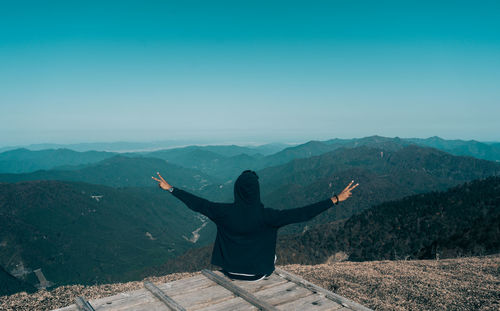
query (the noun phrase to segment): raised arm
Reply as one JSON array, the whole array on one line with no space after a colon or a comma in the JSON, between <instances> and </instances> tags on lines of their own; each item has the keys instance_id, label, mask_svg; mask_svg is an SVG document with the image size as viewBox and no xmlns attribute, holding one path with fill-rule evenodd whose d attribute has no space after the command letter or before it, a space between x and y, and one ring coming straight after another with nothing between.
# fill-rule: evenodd
<instances>
[{"instance_id":1,"label":"raised arm","mask_svg":"<svg viewBox=\"0 0 500 311\"><path fill-rule=\"evenodd\" d=\"M328 199L311 204L303 207L285 210L266 209L265 214L266 220L271 226L280 227L293 223L303 222L311 219L334 205L346 200L351 196L351 191L360 184L352 185L354 181L351 182L340 194Z\"/></svg>"},{"instance_id":2,"label":"raised arm","mask_svg":"<svg viewBox=\"0 0 500 311\"><path fill-rule=\"evenodd\" d=\"M201 213L206 216L213 220L216 216L215 214L215 210L213 207L214 203L205 199L201 198L181 189L176 188L172 187L157 171L158 178L152 177L152 179L156 180L159 184L160 189L167 190L180 200L189 208L194 211Z\"/></svg>"}]
</instances>

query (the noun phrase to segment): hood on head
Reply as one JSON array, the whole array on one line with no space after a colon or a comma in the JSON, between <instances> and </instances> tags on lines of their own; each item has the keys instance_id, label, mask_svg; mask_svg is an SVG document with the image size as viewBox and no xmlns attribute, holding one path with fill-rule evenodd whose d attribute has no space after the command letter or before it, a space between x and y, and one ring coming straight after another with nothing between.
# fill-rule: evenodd
<instances>
[{"instance_id":1,"label":"hood on head","mask_svg":"<svg viewBox=\"0 0 500 311\"><path fill-rule=\"evenodd\" d=\"M241 203L249 205L256 204L261 204L260 195L260 189L257 175L254 171L246 170L238 177L234 185L234 197L235 203Z\"/></svg>"}]
</instances>

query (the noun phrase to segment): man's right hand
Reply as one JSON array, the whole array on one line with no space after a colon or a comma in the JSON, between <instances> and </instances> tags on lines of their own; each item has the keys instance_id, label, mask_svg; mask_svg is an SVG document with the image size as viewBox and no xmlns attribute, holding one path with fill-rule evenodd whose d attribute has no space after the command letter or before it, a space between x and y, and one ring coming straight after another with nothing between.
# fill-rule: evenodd
<instances>
[{"instance_id":1,"label":"man's right hand","mask_svg":"<svg viewBox=\"0 0 500 311\"><path fill-rule=\"evenodd\" d=\"M358 183L353 186L352 185L354 181L353 179L348 185L341 193L337 195L338 199L338 202L335 201L337 201L335 197L332 198L332 201L335 203L341 202L346 200L347 199L352 195L350 192L360 184Z\"/></svg>"}]
</instances>

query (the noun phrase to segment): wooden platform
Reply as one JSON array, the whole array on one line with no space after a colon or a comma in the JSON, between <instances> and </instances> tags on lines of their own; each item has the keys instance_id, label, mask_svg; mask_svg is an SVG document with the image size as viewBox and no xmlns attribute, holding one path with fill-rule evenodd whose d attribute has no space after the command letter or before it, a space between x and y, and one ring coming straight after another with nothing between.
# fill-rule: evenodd
<instances>
[{"instance_id":1,"label":"wooden platform","mask_svg":"<svg viewBox=\"0 0 500 311\"><path fill-rule=\"evenodd\" d=\"M200 275L167 283L159 284L145 283L143 289L118 294L114 296L87 301L82 297L78 297L74 304L54 311L77 311L81 310L96 311L118 311L133 310L138 311L183 310L224 311L257 310L335 310L361 310L365 311L369 309L352 301L313 284L295 275L280 269L276 270L270 277L259 281L244 281L230 280L221 273L205 270Z\"/></svg>"}]
</instances>

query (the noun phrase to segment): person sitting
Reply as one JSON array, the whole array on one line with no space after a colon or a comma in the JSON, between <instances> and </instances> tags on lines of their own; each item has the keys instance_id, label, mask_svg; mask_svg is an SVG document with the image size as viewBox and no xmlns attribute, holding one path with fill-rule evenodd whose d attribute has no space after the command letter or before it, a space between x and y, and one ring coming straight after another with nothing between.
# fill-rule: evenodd
<instances>
[{"instance_id":1,"label":"person sitting","mask_svg":"<svg viewBox=\"0 0 500 311\"><path fill-rule=\"evenodd\" d=\"M351 191L360 184L353 185L353 181L339 194L332 197L303 207L283 210L265 208L260 199L260 188L257 174L250 170L244 170L234 183L234 203L216 203L199 197L181 189L174 188L157 172L158 178L152 177L158 184L161 189L167 190L192 210L203 214L215 223L217 227L217 233L212 253L211 263L222 268L222 272L232 279L251 280L258 280L272 274L275 268L276 257L275 253L278 229L289 224L307 221L350 197Z\"/></svg>"}]
</instances>

